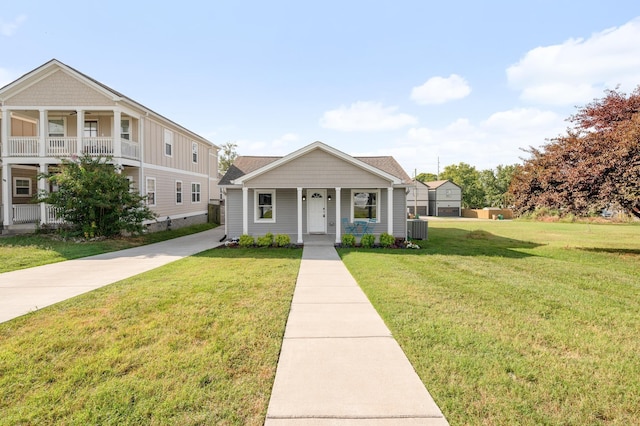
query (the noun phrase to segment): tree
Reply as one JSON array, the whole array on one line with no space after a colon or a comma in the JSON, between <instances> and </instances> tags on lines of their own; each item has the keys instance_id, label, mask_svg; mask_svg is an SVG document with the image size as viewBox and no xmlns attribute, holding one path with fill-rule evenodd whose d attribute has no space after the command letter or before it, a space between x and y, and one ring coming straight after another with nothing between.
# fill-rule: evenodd
<instances>
[{"instance_id":1,"label":"tree","mask_svg":"<svg viewBox=\"0 0 640 426\"><path fill-rule=\"evenodd\" d=\"M516 165L498 165L495 170L491 169L484 170L480 172L480 182L485 193L485 198L484 207L504 207L510 203L506 202L509 198L508 194L510 184L514 173L517 167Z\"/></svg>"},{"instance_id":2,"label":"tree","mask_svg":"<svg viewBox=\"0 0 640 426\"><path fill-rule=\"evenodd\" d=\"M480 173L471 165L462 162L457 165L450 165L445 167L443 171L439 176L441 180L450 180L462 188L462 208L480 208L484 206L485 194L480 178Z\"/></svg>"},{"instance_id":3,"label":"tree","mask_svg":"<svg viewBox=\"0 0 640 426\"><path fill-rule=\"evenodd\" d=\"M420 181L421 182L427 182L434 181L438 180L438 176L436 174L430 173L426 173L422 172L424 173L420 173L416 176L416 180Z\"/></svg>"},{"instance_id":4,"label":"tree","mask_svg":"<svg viewBox=\"0 0 640 426\"><path fill-rule=\"evenodd\" d=\"M238 155L236 151L237 143L227 142L221 145L222 150L219 161L220 167L220 172L225 173L234 162Z\"/></svg>"},{"instance_id":5,"label":"tree","mask_svg":"<svg viewBox=\"0 0 640 426\"><path fill-rule=\"evenodd\" d=\"M40 175L39 179L46 179L58 187L57 191L39 194L39 201L50 204L58 209L63 220L72 226L71 233L89 238L100 236L108 237L118 235L123 231L138 233L143 231L142 221L155 218L154 214L145 204L146 198L131 190L127 177L119 173L108 158L93 158L88 155L74 160L63 159L58 172Z\"/></svg>"},{"instance_id":6,"label":"tree","mask_svg":"<svg viewBox=\"0 0 640 426\"><path fill-rule=\"evenodd\" d=\"M606 90L605 96L579 109L577 113L568 119L573 125L565 135L551 140L539 149L531 147L527 150L530 156L514 176L510 191L513 196L516 212L524 213L539 207L546 207L581 216L592 214L614 204L640 217L640 85L629 96L617 90Z\"/></svg>"}]
</instances>

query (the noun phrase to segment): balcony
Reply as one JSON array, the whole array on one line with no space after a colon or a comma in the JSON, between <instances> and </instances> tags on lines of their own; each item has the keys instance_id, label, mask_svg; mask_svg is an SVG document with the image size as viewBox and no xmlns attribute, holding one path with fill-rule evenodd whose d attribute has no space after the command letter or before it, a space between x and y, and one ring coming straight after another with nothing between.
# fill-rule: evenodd
<instances>
[{"instance_id":1,"label":"balcony","mask_svg":"<svg viewBox=\"0 0 640 426\"><path fill-rule=\"evenodd\" d=\"M44 147L41 146L39 137L23 137L9 136L7 157L69 157L76 155L104 156L119 157L135 160L140 160L140 151L138 142L125 139L120 139L120 156L116 155L116 141L114 144L114 138L108 137L85 137L80 139L80 149L78 149L78 137L50 137L44 138Z\"/></svg>"}]
</instances>

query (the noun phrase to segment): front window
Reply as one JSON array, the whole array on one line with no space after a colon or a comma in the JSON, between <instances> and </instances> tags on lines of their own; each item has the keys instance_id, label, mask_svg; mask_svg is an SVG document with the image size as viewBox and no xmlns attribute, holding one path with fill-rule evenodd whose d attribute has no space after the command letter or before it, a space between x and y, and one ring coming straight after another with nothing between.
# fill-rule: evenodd
<instances>
[{"instance_id":1,"label":"front window","mask_svg":"<svg viewBox=\"0 0 640 426\"><path fill-rule=\"evenodd\" d=\"M199 203L201 199L201 187L200 183L192 183L191 186L191 193L192 203Z\"/></svg>"},{"instance_id":2,"label":"front window","mask_svg":"<svg viewBox=\"0 0 640 426\"><path fill-rule=\"evenodd\" d=\"M353 221L362 220L366 220L378 222L379 220L379 191L373 190L352 190L351 216Z\"/></svg>"},{"instance_id":3,"label":"front window","mask_svg":"<svg viewBox=\"0 0 640 426\"><path fill-rule=\"evenodd\" d=\"M147 204L150 206L155 206L156 204L156 179L154 178L147 178L146 180L147 194Z\"/></svg>"},{"instance_id":4,"label":"front window","mask_svg":"<svg viewBox=\"0 0 640 426\"><path fill-rule=\"evenodd\" d=\"M27 197L31 196L31 179L25 178L17 178L17 176L14 180L14 191L13 195L17 197Z\"/></svg>"},{"instance_id":5,"label":"front window","mask_svg":"<svg viewBox=\"0 0 640 426\"><path fill-rule=\"evenodd\" d=\"M256 221L275 222L275 190L269 190L268 191L262 190L256 190L254 200L255 205L254 220Z\"/></svg>"},{"instance_id":6,"label":"front window","mask_svg":"<svg viewBox=\"0 0 640 426\"><path fill-rule=\"evenodd\" d=\"M64 128L64 119L60 118L61 119L48 119L48 133L49 137L65 137Z\"/></svg>"},{"instance_id":7,"label":"front window","mask_svg":"<svg viewBox=\"0 0 640 426\"><path fill-rule=\"evenodd\" d=\"M173 145L173 134L170 130L166 129L164 131L164 140L165 152L165 156L172 157Z\"/></svg>"},{"instance_id":8,"label":"front window","mask_svg":"<svg viewBox=\"0 0 640 426\"><path fill-rule=\"evenodd\" d=\"M121 122L121 139L130 140L130 120L128 119L122 119Z\"/></svg>"},{"instance_id":9,"label":"front window","mask_svg":"<svg viewBox=\"0 0 640 426\"><path fill-rule=\"evenodd\" d=\"M94 120L90 121L85 121L84 126L84 137L97 137L98 135L98 122Z\"/></svg>"}]
</instances>

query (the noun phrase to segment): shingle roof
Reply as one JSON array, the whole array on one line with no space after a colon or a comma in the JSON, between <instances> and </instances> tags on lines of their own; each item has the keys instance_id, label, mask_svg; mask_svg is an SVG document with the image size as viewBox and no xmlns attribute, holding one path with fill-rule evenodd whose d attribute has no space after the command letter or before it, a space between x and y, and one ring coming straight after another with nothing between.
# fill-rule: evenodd
<instances>
[{"instance_id":1,"label":"shingle roof","mask_svg":"<svg viewBox=\"0 0 640 426\"><path fill-rule=\"evenodd\" d=\"M454 185L456 184L448 180L439 180L437 181L424 182L428 187L433 188L437 188L447 182L450 182L454 184Z\"/></svg>"},{"instance_id":2,"label":"shingle roof","mask_svg":"<svg viewBox=\"0 0 640 426\"><path fill-rule=\"evenodd\" d=\"M218 185L231 185L232 181L280 159L284 157L264 156L238 156L231 167L230 166L226 173L220 181ZM379 156L375 157L353 157L367 164L399 178L406 183L411 182L411 179L396 160L390 156Z\"/></svg>"}]
</instances>

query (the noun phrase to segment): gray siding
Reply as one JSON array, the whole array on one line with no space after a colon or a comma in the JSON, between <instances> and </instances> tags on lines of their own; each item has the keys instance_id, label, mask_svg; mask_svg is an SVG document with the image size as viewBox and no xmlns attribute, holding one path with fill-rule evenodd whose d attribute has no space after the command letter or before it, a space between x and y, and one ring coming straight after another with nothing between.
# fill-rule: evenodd
<instances>
[{"instance_id":1,"label":"gray siding","mask_svg":"<svg viewBox=\"0 0 640 426\"><path fill-rule=\"evenodd\" d=\"M259 176L247 182L251 187L266 188L276 188L291 187L293 181L298 186L308 188L354 187L368 188L373 187L388 187L390 182L354 165L321 150L314 150L306 154Z\"/></svg>"},{"instance_id":2,"label":"gray siding","mask_svg":"<svg viewBox=\"0 0 640 426\"><path fill-rule=\"evenodd\" d=\"M227 210L225 214L225 219L227 228L228 238L234 238L242 236L242 190L238 189L228 189L226 196L225 206Z\"/></svg>"}]
</instances>

